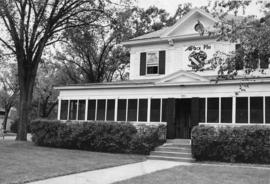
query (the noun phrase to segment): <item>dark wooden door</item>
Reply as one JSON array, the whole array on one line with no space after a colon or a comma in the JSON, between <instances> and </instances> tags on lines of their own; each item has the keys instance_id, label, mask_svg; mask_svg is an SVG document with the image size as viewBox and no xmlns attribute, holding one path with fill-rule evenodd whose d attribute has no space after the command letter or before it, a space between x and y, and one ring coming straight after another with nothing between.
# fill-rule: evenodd
<instances>
[{"instance_id":1,"label":"dark wooden door","mask_svg":"<svg viewBox=\"0 0 270 184\"><path fill-rule=\"evenodd\" d=\"M190 139L191 135L191 127L192 129L191 120L191 99L178 99L176 103L175 129L176 133L175 131L176 138L186 139Z\"/></svg>"}]
</instances>

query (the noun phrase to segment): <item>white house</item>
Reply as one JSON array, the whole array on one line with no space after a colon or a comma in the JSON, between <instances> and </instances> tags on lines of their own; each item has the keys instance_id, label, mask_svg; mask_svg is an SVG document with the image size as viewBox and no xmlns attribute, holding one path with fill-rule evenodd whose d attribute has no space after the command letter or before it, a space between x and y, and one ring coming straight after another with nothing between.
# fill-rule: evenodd
<instances>
[{"instance_id":1,"label":"white house","mask_svg":"<svg viewBox=\"0 0 270 184\"><path fill-rule=\"evenodd\" d=\"M220 42L204 33L204 31L213 29L214 24L219 21L207 13L199 9L193 9L173 26L135 38L123 43L124 46L130 48L130 80L126 81L117 82L66 86L56 87L60 92L59 96L58 117L59 120L90 120L123 121L138 123L156 124L163 123L167 123L167 138L190 138L191 128L199 123L215 125L223 124L230 125L263 124L270 124L270 79L266 69L266 74L254 73L245 79L241 78L241 72L236 79L228 80L222 80L216 82L217 72L222 62L214 63L209 61L216 52L229 53L235 50L235 44L227 42Z\"/></svg>"}]
</instances>

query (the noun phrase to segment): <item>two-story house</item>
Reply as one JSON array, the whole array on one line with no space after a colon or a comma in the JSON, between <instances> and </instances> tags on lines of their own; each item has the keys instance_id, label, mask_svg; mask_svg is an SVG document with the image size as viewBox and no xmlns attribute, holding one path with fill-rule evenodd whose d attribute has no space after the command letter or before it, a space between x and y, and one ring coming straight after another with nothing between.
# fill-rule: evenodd
<instances>
[{"instance_id":1,"label":"two-story house","mask_svg":"<svg viewBox=\"0 0 270 184\"><path fill-rule=\"evenodd\" d=\"M117 121L125 121L137 123L145 123L153 125L161 123L167 124L167 138L190 138L191 128L199 123L215 125L237 125L260 124L270 124L270 78L266 77L255 78L242 80L241 76L231 80L220 80L217 84L216 79L218 67L221 63L214 63L209 61L216 52L228 53L235 50L235 44L227 42L216 41L216 39L203 33L207 30L211 30L218 20L209 14L197 8L192 10L174 25L130 40L122 44L130 49L130 80L126 81L117 82L66 86L56 87L60 92L59 96L58 115L58 120L94 120Z\"/></svg>"}]
</instances>

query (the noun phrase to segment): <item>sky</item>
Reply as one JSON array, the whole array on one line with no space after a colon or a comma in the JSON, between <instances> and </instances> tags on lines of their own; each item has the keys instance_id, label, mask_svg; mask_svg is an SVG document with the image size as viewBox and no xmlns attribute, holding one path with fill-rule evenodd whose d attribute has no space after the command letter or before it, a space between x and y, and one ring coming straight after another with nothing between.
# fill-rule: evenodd
<instances>
[{"instance_id":1,"label":"sky","mask_svg":"<svg viewBox=\"0 0 270 184\"><path fill-rule=\"evenodd\" d=\"M134 4L137 5L143 8L147 8L154 5L158 7L158 8L162 8L164 9L172 15L175 13L178 4L191 3L192 5L192 7L197 7L204 6L208 5L208 0L135 0L138 1ZM260 17L262 16L262 12L260 12L260 6L256 4L256 1L252 0L252 2L250 6L246 9L246 15L257 15L255 16Z\"/></svg>"}]
</instances>

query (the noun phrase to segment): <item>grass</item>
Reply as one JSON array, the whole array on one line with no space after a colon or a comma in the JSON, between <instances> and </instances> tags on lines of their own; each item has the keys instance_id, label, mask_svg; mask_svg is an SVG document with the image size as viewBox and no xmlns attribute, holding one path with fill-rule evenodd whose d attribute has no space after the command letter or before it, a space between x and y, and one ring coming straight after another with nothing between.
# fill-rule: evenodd
<instances>
[{"instance_id":1,"label":"grass","mask_svg":"<svg viewBox=\"0 0 270 184\"><path fill-rule=\"evenodd\" d=\"M28 181L32 181L49 178L51 177L92 170L127 164L142 161L146 157L138 155L116 154L102 153L85 151L75 150L58 149L54 148L40 147L35 146L32 142L19 142L11 140L0 140L0 184L15 183L23 183Z\"/></svg>"},{"instance_id":2,"label":"grass","mask_svg":"<svg viewBox=\"0 0 270 184\"><path fill-rule=\"evenodd\" d=\"M208 164L210 165L196 164L197 165L185 166L180 166L170 169L157 172L139 177L134 178L124 181L116 183L119 184L177 184L237 184L270 184L270 168L259 168L247 166L243 166L219 165L219 166Z\"/></svg>"}]
</instances>

